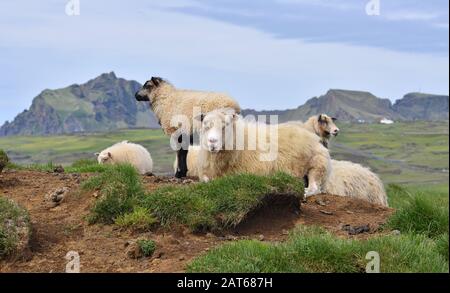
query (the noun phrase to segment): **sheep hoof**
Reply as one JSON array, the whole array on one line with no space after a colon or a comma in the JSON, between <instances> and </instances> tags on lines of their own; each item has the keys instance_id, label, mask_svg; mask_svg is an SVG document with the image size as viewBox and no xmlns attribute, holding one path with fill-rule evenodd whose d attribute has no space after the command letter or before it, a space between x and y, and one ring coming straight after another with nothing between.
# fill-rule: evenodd
<instances>
[{"instance_id":1,"label":"sheep hoof","mask_svg":"<svg viewBox=\"0 0 450 293\"><path fill-rule=\"evenodd\" d=\"M182 178L186 177L187 173L188 172L177 171L175 175L176 178Z\"/></svg>"},{"instance_id":2,"label":"sheep hoof","mask_svg":"<svg viewBox=\"0 0 450 293\"><path fill-rule=\"evenodd\" d=\"M320 190L317 188L310 187L305 189L304 197L307 198L307 197L315 195L320 193Z\"/></svg>"}]
</instances>

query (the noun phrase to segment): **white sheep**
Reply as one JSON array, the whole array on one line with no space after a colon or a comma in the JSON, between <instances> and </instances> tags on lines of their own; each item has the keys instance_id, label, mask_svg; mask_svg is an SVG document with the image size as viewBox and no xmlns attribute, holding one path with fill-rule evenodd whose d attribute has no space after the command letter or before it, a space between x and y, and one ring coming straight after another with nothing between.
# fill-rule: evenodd
<instances>
[{"instance_id":1,"label":"white sheep","mask_svg":"<svg viewBox=\"0 0 450 293\"><path fill-rule=\"evenodd\" d=\"M227 108L233 108L238 114L240 111L240 106L234 99L225 94L219 93L198 91L177 89L168 82L159 77L151 77L135 95L137 101L148 101L160 124L164 132L168 135L176 134L180 149L177 153L178 165L175 176L179 178L185 177L187 172L186 159L189 144L192 143L192 134L196 129L193 118L194 114L194 110L196 106L201 113L206 113L216 109ZM176 127L170 122L175 117L180 117L181 114L190 124L182 123ZM185 135L190 136L190 139L186 139Z\"/></svg>"},{"instance_id":2,"label":"white sheep","mask_svg":"<svg viewBox=\"0 0 450 293\"><path fill-rule=\"evenodd\" d=\"M355 163L344 161L331 160L331 171L324 188L323 192L330 194L341 196L347 196L364 200L384 206L388 206L386 193L382 182L377 175L367 168ZM335 119L325 114L309 117L306 123L296 122L288 122L306 129L320 137L324 146L328 147L331 136L337 136L339 130L334 123ZM308 178L306 178L306 185L308 185Z\"/></svg>"},{"instance_id":3,"label":"white sheep","mask_svg":"<svg viewBox=\"0 0 450 293\"><path fill-rule=\"evenodd\" d=\"M117 143L110 147L97 154L97 159L99 164L122 164L126 163L131 165L137 169L140 174L151 174L153 170L153 162L150 153L143 146L125 141Z\"/></svg>"},{"instance_id":4,"label":"white sheep","mask_svg":"<svg viewBox=\"0 0 450 293\"><path fill-rule=\"evenodd\" d=\"M278 171L282 171L299 178L303 178L306 174L309 178L309 187L305 191L305 196L319 193L327 178L330 166L330 159L328 150L320 143L320 138L301 127L287 124L270 125L245 121L239 115L226 113L222 111L212 111L203 118L201 130L201 147L197 161L200 180L205 181L228 174L247 173L262 175L269 175ZM261 156L269 151L260 143L256 143L256 149L252 150L249 146L249 133L265 133L265 141L271 140L270 134L274 127L278 128L277 151L275 160L261 161ZM244 141L242 150L236 149L236 140L233 139L233 150L226 150L226 140L230 139L228 129L233 128L232 133L238 133L239 129L243 130Z\"/></svg>"},{"instance_id":5,"label":"white sheep","mask_svg":"<svg viewBox=\"0 0 450 293\"><path fill-rule=\"evenodd\" d=\"M369 169L358 164L346 161L342 161L332 160L331 162L332 170L322 191L328 194L357 198L383 206L388 206L387 196L382 182L378 176Z\"/></svg>"}]
</instances>

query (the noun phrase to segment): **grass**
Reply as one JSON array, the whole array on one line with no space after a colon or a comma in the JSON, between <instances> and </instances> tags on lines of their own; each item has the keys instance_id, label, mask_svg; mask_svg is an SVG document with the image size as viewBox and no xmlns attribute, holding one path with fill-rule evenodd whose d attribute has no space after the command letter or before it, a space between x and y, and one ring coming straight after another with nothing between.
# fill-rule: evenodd
<instances>
[{"instance_id":1,"label":"grass","mask_svg":"<svg viewBox=\"0 0 450 293\"><path fill-rule=\"evenodd\" d=\"M268 177L244 174L220 178L208 183L200 183L187 186L173 186L163 187L149 193L145 194L139 175L133 167L126 165L108 166L106 171L86 181L81 188L85 190L100 190L100 198L92 209L90 218L90 222L115 223L123 227L142 226L152 224L157 221L163 226L168 227L172 225L184 225L197 232L222 229L237 225L251 212L264 203L265 196L272 194L276 195L285 194L293 195L301 199L303 195L303 185L299 180L284 173L279 173Z\"/></svg>"},{"instance_id":2,"label":"grass","mask_svg":"<svg viewBox=\"0 0 450 293\"><path fill-rule=\"evenodd\" d=\"M190 227L193 232L217 230L235 226L245 219L248 214L263 204L266 196L272 194L276 195L290 194L302 199L303 193L303 185L299 180L284 173L278 173L267 177L245 174L223 177L210 182L178 187L171 186L161 188L145 196L139 205L147 207L163 226L169 226L175 224L181 224Z\"/></svg>"},{"instance_id":3,"label":"grass","mask_svg":"<svg viewBox=\"0 0 450 293\"><path fill-rule=\"evenodd\" d=\"M137 241L139 248L142 252L145 257L149 257L153 255L153 254L156 249L156 243L152 240L141 239Z\"/></svg>"},{"instance_id":4,"label":"grass","mask_svg":"<svg viewBox=\"0 0 450 293\"><path fill-rule=\"evenodd\" d=\"M16 252L24 230L29 232L29 217L27 211L20 207L12 201L3 197L0 197L0 258L5 257L11 255Z\"/></svg>"},{"instance_id":5,"label":"grass","mask_svg":"<svg viewBox=\"0 0 450 293\"><path fill-rule=\"evenodd\" d=\"M9 162L9 158L6 153L7 152L4 152L1 148L0 151L0 174L7 165L8 167Z\"/></svg>"},{"instance_id":6,"label":"grass","mask_svg":"<svg viewBox=\"0 0 450 293\"><path fill-rule=\"evenodd\" d=\"M427 188L407 188L392 184L387 189L390 205L398 209L385 226L386 233L390 230L397 229L401 231L401 236L387 235L375 237L365 240L344 239L335 236L320 228L314 227L301 227L292 232L289 240L283 243L268 243L252 240L239 241L223 245L195 259L188 267L188 271L193 272L364 272L366 262L365 256L368 251L377 251L381 257L381 272L448 272L449 238L449 229L448 186L436 186Z\"/></svg>"},{"instance_id":7,"label":"grass","mask_svg":"<svg viewBox=\"0 0 450 293\"><path fill-rule=\"evenodd\" d=\"M440 199L440 194L431 192L418 192L412 193L402 187L395 185L390 185L388 189L388 193L398 208L394 215L389 219L388 226L392 229L396 229L402 232L421 234L431 238L435 238L443 234L448 233L449 229L449 220L448 193L445 202L445 198Z\"/></svg>"},{"instance_id":8,"label":"grass","mask_svg":"<svg viewBox=\"0 0 450 293\"><path fill-rule=\"evenodd\" d=\"M98 190L100 193L100 198L93 207L89 218L89 222L94 223L100 222L101 223L112 224L120 216L132 212L136 204L138 199L143 197L144 191L140 178L140 177L135 168L129 165L116 165L114 166L107 166L104 172L87 180L87 181L82 184L82 190Z\"/></svg>"},{"instance_id":9,"label":"grass","mask_svg":"<svg viewBox=\"0 0 450 293\"><path fill-rule=\"evenodd\" d=\"M283 243L267 243L254 240L244 240L223 245L196 259L188 265L187 272L212 272L216 273L231 272L261 273L276 272L345 272L349 273L364 272L367 262L364 258L369 251L377 251L380 256L380 272L448 272L448 261L441 253L442 247L423 235L409 234L397 236L383 236L366 240L351 240L338 238L318 227L304 227L296 230L292 233L289 240Z\"/></svg>"},{"instance_id":10,"label":"grass","mask_svg":"<svg viewBox=\"0 0 450 293\"><path fill-rule=\"evenodd\" d=\"M115 220L115 224L123 228L129 228L133 230L139 231L143 231L150 230L158 221L151 213L147 208L140 207L134 208L132 212L120 215Z\"/></svg>"}]
</instances>

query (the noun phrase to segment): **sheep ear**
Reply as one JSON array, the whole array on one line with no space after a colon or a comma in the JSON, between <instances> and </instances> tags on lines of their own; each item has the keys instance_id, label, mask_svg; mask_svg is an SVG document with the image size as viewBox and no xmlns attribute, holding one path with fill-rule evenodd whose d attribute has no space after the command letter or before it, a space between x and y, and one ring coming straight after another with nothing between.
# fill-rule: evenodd
<instances>
[{"instance_id":1,"label":"sheep ear","mask_svg":"<svg viewBox=\"0 0 450 293\"><path fill-rule=\"evenodd\" d=\"M333 117L331 118L333 122L337 121L338 119L335 117Z\"/></svg>"},{"instance_id":2,"label":"sheep ear","mask_svg":"<svg viewBox=\"0 0 450 293\"><path fill-rule=\"evenodd\" d=\"M154 86L158 86L162 83L163 79L159 77L153 77L152 76L151 81Z\"/></svg>"},{"instance_id":3,"label":"sheep ear","mask_svg":"<svg viewBox=\"0 0 450 293\"><path fill-rule=\"evenodd\" d=\"M205 117L206 116L202 113L198 115L193 118L198 121L203 122L203 121Z\"/></svg>"},{"instance_id":4,"label":"sheep ear","mask_svg":"<svg viewBox=\"0 0 450 293\"><path fill-rule=\"evenodd\" d=\"M98 152L94 153L95 156L97 157L101 154Z\"/></svg>"},{"instance_id":5,"label":"sheep ear","mask_svg":"<svg viewBox=\"0 0 450 293\"><path fill-rule=\"evenodd\" d=\"M112 158L112 155L109 151L108 153L108 157L111 158Z\"/></svg>"},{"instance_id":6,"label":"sheep ear","mask_svg":"<svg viewBox=\"0 0 450 293\"><path fill-rule=\"evenodd\" d=\"M324 120L322 115L324 114L320 114L318 117L318 122L323 122L323 120Z\"/></svg>"}]
</instances>

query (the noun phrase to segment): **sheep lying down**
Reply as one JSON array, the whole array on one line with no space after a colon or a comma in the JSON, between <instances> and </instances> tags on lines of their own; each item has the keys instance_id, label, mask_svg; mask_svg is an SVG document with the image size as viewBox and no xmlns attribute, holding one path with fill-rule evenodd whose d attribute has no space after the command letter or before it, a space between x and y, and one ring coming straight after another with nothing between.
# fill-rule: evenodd
<instances>
[{"instance_id":1,"label":"sheep lying down","mask_svg":"<svg viewBox=\"0 0 450 293\"><path fill-rule=\"evenodd\" d=\"M141 175L147 174L151 174L153 170L153 162L150 153L143 146L126 141L122 141L106 149L101 152L96 154L97 158L99 164L129 164L135 167Z\"/></svg>"}]
</instances>

